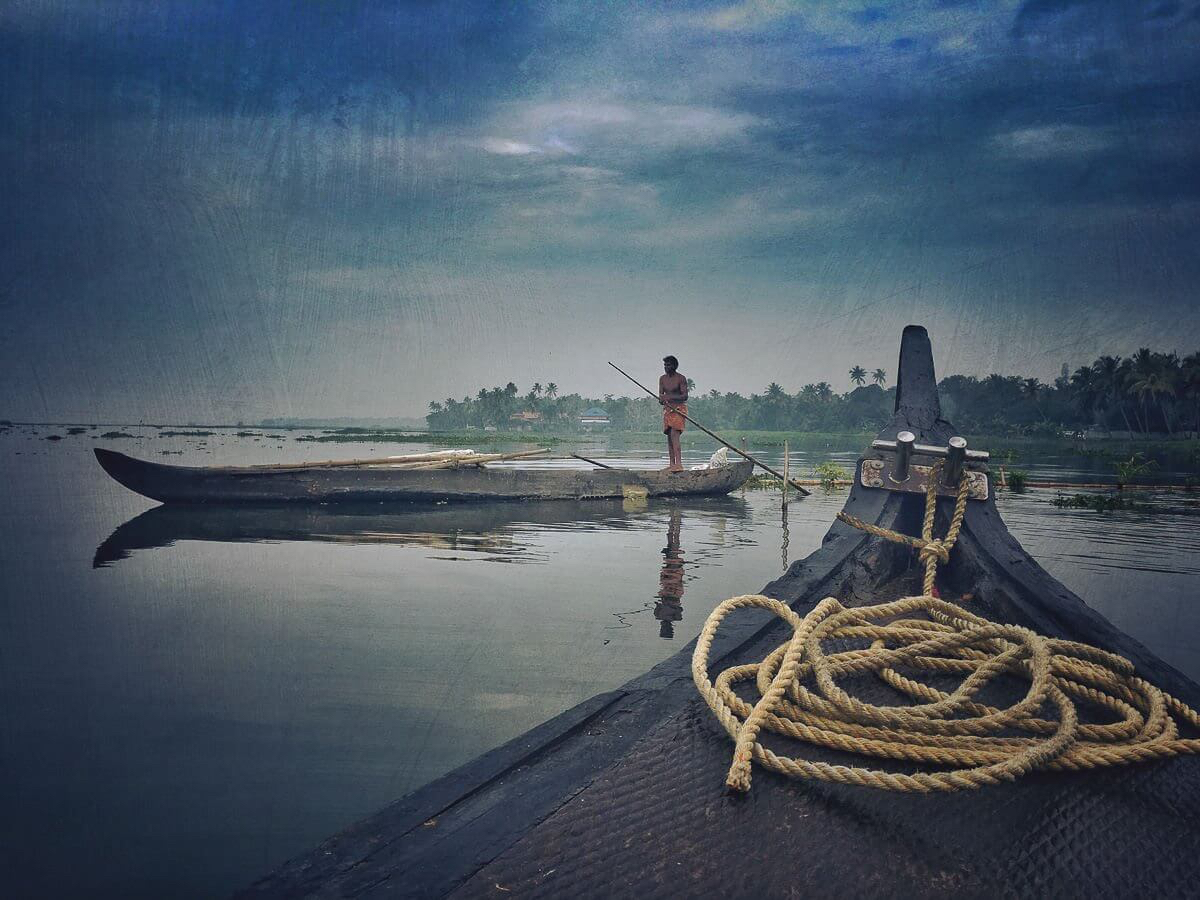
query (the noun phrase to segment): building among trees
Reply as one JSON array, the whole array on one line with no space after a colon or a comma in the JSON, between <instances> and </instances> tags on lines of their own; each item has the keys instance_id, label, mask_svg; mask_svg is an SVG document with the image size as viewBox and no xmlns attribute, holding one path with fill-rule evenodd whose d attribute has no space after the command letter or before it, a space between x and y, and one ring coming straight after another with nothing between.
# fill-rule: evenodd
<instances>
[{"instance_id":1,"label":"building among trees","mask_svg":"<svg viewBox=\"0 0 1200 900\"><path fill-rule=\"evenodd\" d=\"M588 408L580 415L579 419L580 425L585 427L602 426L606 426L610 424L610 418L608 412L600 407L594 406Z\"/></svg>"},{"instance_id":2,"label":"building among trees","mask_svg":"<svg viewBox=\"0 0 1200 900\"><path fill-rule=\"evenodd\" d=\"M541 424L543 418L541 413L535 410L524 410L512 414L509 420L512 427L520 429L526 429Z\"/></svg>"}]
</instances>

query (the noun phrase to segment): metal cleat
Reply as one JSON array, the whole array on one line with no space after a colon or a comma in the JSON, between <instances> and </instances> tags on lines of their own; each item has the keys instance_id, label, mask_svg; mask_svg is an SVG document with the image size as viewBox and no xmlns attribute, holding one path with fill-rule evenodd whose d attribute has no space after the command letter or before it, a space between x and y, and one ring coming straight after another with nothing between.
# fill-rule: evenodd
<instances>
[{"instance_id":1,"label":"metal cleat","mask_svg":"<svg viewBox=\"0 0 1200 900\"><path fill-rule=\"evenodd\" d=\"M960 436L952 436L945 447L917 443L912 432L900 431L895 440L875 440L870 447L875 456L863 459L860 469L860 481L863 486L902 492L925 493L931 470L937 459L945 460L937 488L938 496L956 496L959 483L965 470L968 480L968 500L986 500L990 493L986 464L990 456L987 452L967 449L967 440Z\"/></svg>"}]
</instances>

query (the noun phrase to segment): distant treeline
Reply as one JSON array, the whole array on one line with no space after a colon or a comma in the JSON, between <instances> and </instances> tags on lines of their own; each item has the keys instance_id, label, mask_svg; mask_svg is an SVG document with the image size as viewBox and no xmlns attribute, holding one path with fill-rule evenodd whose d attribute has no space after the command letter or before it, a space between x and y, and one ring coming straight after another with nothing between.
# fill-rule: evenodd
<instances>
[{"instance_id":1,"label":"distant treeline","mask_svg":"<svg viewBox=\"0 0 1200 900\"><path fill-rule=\"evenodd\" d=\"M276 428L365 428L377 430L398 430L423 428L425 423L420 417L316 417L275 417L263 419L258 423L259 427Z\"/></svg>"},{"instance_id":2,"label":"distant treeline","mask_svg":"<svg viewBox=\"0 0 1200 900\"><path fill-rule=\"evenodd\" d=\"M1156 353L1144 347L1129 358L1104 356L1070 374L1066 366L1052 385L1033 378L992 374L983 378L954 374L941 380L939 387L945 413L964 431L994 434L1053 435L1095 426L1139 432L1200 431L1200 352L1181 359L1176 353ZM828 382L808 384L792 395L776 382L750 397L714 389L698 393L690 379L689 412L709 427L757 430L837 431L878 429L890 419L894 405L894 388L887 386L887 372L854 366L848 373L855 387L845 393L836 393ZM613 430L643 431L658 428L662 410L652 397L560 395L555 383L536 384L523 395L512 381L503 387L480 388L474 397L431 402L426 420L432 430L512 426L514 414L533 411L541 417L528 424L536 430L577 429L580 415L593 406L606 410Z\"/></svg>"}]
</instances>

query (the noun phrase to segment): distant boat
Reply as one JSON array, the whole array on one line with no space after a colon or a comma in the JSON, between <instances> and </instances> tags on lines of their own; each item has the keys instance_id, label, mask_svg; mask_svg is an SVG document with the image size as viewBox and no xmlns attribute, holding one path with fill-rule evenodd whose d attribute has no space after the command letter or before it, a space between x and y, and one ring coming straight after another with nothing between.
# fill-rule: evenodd
<instances>
[{"instance_id":1,"label":"distant boat","mask_svg":"<svg viewBox=\"0 0 1200 900\"><path fill-rule=\"evenodd\" d=\"M629 496L677 496L724 495L742 485L750 476L753 463L744 460L721 467L677 472L612 468L564 469L464 466L458 468L418 469L373 465L317 464L312 466L194 467L163 464L140 460L115 451L98 448L94 451L103 470L128 489L163 503L264 503L298 502L317 503L400 501L429 502L467 502L619 498Z\"/></svg>"}]
</instances>

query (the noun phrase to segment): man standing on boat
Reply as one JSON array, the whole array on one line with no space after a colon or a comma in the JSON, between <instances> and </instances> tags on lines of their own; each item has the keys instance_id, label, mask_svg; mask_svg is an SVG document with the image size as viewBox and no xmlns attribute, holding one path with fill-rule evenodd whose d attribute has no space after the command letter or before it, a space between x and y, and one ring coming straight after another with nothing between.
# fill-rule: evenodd
<instances>
[{"instance_id":1,"label":"man standing on boat","mask_svg":"<svg viewBox=\"0 0 1200 900\"><path fill-rule=\"evenodd\" d=\"M663 430L667 437L670 462L667 470L674 473L683 471L681 453L680 438L686 423L684 416L687 412L688 388L686 377L678 372L678 360L673 356L669 355L663 358L665 373L659 380L659 403L664 406L663 419Z\"/></svg>"}]
</instances>

